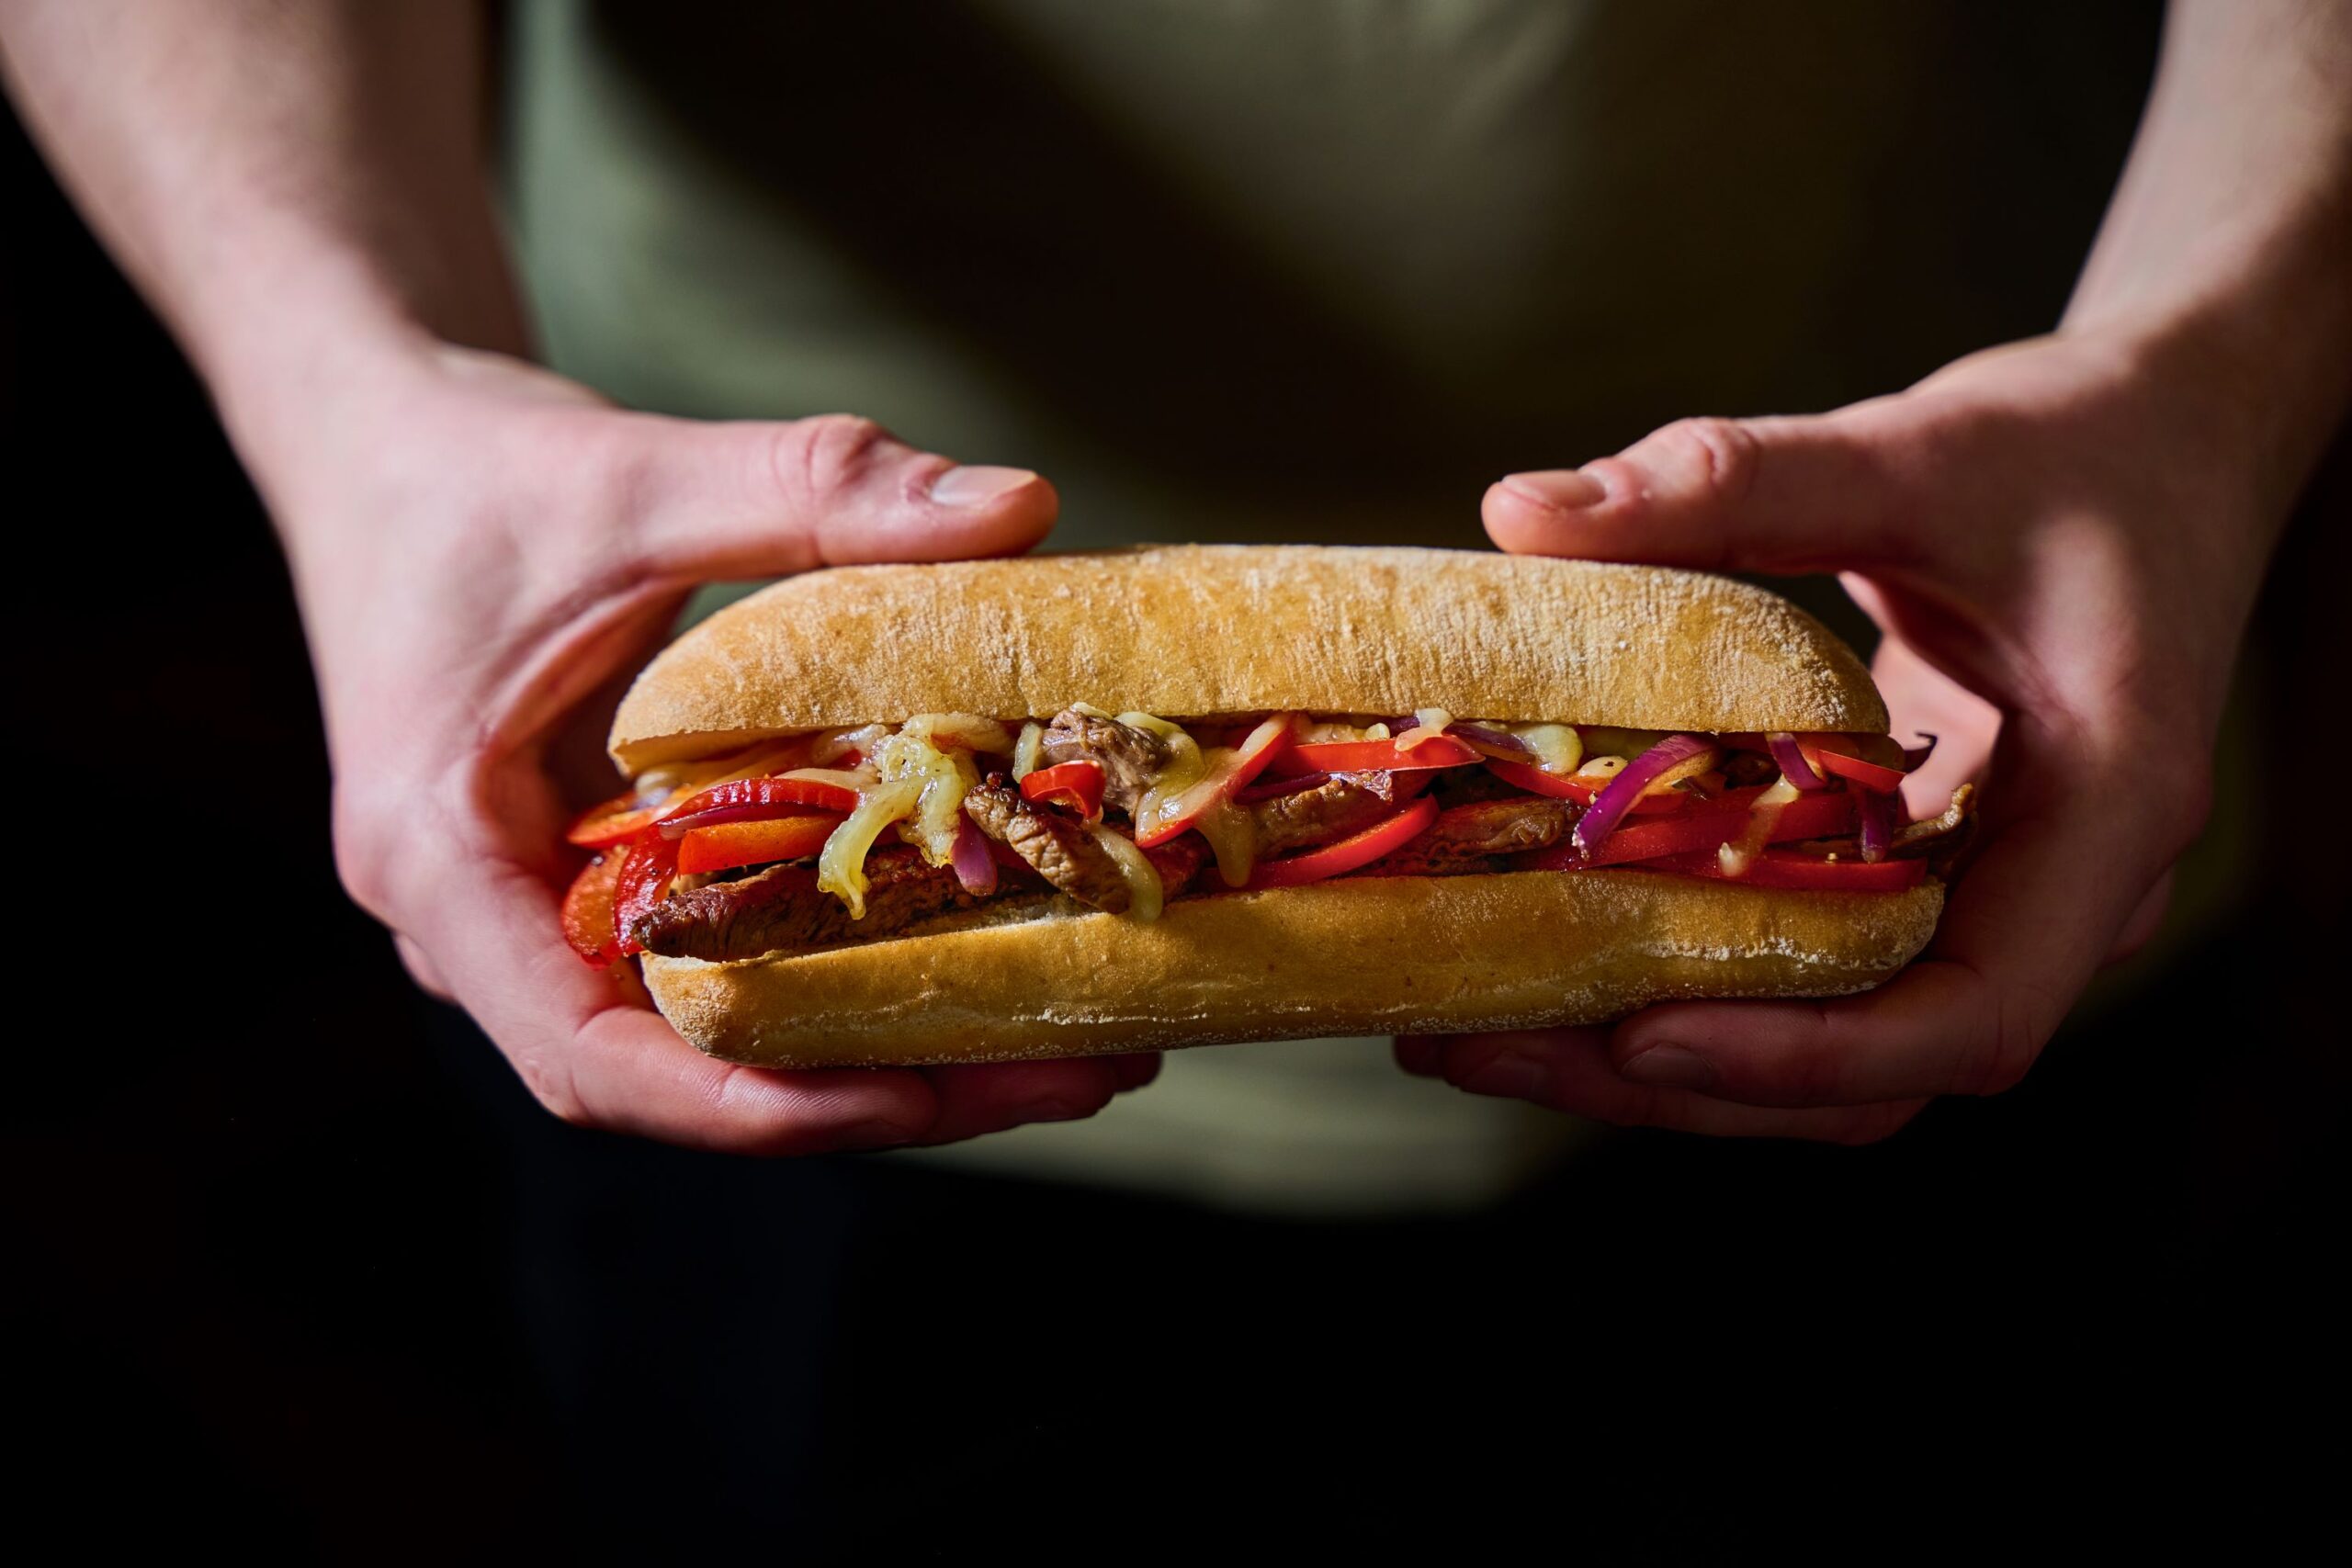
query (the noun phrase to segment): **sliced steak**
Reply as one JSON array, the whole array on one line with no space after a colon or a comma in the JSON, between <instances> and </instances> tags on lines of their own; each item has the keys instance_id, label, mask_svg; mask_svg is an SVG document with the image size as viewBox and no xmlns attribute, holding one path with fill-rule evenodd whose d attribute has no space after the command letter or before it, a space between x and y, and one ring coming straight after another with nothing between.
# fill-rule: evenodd
<instances>
[{"instance_id":1,"label":"sliced steak","mask_svg":"<svg viewBox=\"0 0 2352 1568\"><path fill-rule=\"evenodd\" d=\"M1052 765L1083 760L1097 762L1103 770L1105 801L1132 816L1142 797L1170 761L1170 744L1148 730L1069 709L1057 716L1043 735L1043 756Z\"/></svg>"},{"instance_id":2,"label":"sliced steak","mask_svg":"<svg viewBox=\"0 0 2352 1568\"><path fill-rule=\"evenodd\" d=\"M1964 783L1956 788L1945 810L1935 818L1908 823L1894 833L1890 852L1896 858L1928 858L1931 869L1940 875L1955 862L1973 836L1975 818L1975 785ZM1849 835L1783 845L1778 847L1819 858L1860 859L1860 837Z\"/></svg>"},{"instance_id":3,"label":"sliced steak","mask_svg":"<svg viewBox=\"0 0 2352 1568\"><path fill-rule=\"evenodd\" d=\"M985 835L1005 846L1055 887L1086 903L1111 913L1124 913L1132 904L1130 889L1116 860L1098 843L1086 826L1074 818L1031 805L998 773L968 791L963 810Z\"/></svg>"},{"instance_id":4,"label":"sliced steak","mask_svg":"<svg viewBox=\"0 0 2352 1568\"><path fill-rule=\"evenodd\" d=\"M1396 773L1337 773L1320 785L1257 802L1249 807L1257 837L1258 852L1261 857L1342 838L1372 825L1414 792L1414 786L1400 786Z\"/></svg>"},{"instance_id":5,"label":"sliced steak","mask_svg":"<svg viewBox=\"0 0 2352 1568\"><path fill-rule=\"evenodd\" d=\"M630 934L650 952L665 956L721 960L758 957L770 953L889 937L925 919L981 902L964 892L952 870L931 867L910 850L885 852L868 858L865 918L854 920L843 900L818 887L813 865L782 864L742 879L711 885L673 896L637 919Z\"/></svg>"},{"instance_id":6,"label":"sliced steak","mask_svg":"<svg viewBox=\"0 0 2352 1568\"><path fill-rule=\"evenodd\" d=\"M1509 797L1516 798L1528 793L1521 786L1514 784L1485 768L1473 766L1449 769L1435 773L1428 793L1439 800L1442 808Z\"/></svg>"},{"instance_id":7,"label":"sliced steak","mask_svg":"<svg viewBox=\"0 0 2352 1568\"><path fill-rule=\"evenodd\" d=\"M1927 855L1932 863L1948 863L1967 843L1974 826L1974 784L1965 783L1956 788L1945 810L1936 818L1908 824L1895 832L1892 848L1895 855Z\"/></svg>"},{"instance_id":8,"label":"sliced steak","mask_svg":"<svg viewBox=\"0 0 2352 1568\"><path fill-rule=\"evenodd\" d=\"M1503 856L1550 846L1567 836L1584 808L1572 801L1524 795L1513 797L1454 807L1441 812L1427 831L1396 852L1365 869L1364 875L1444 875L1485 873L1504 870Z\"/></svg>"},{"instance_id":9,"label":"sliced steak","mask_svg":"<svg viewBox=\"0 0 2352 1568\"><path fill-rule=\"evenodd\" d=\"M1210 851L1205 841L1196 834L1189 832L1144 852L1161 880L1164 898L1172 901L1186 892L1210 858Z\"/></svg>"}]
</instances>

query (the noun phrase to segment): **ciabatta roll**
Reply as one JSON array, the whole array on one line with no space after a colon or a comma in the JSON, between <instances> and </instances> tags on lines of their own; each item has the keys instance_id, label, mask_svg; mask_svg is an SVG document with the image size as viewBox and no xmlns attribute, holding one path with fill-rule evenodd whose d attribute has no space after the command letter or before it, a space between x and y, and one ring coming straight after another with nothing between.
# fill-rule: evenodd
<instances>
[{"instance_id":1,"label":"ciabatta roll","mask_svg":"<svg viewBox=\"0 0 2352 1568\"><path fill-rule=\"evenodd\" d=\"M566 904L575 945L594 963L639 953L654 1001L687 1040L725 1059L792 1067L983 1061L1327 1034L1443 1032L1601 1021L1665 998L1831 996L1878 985L1932 936L1943 893L1929 863L1965 820L1905 826L1898 804L1904 755L1862 663L1818 622L1758 587L1691 572L1465 552L1295 547L1196 547L818 572L779 582L696 626L647 667L618 709L609 749L638 787L582 820L573 840L603 851Z\"/></svg>"}]
</instances>

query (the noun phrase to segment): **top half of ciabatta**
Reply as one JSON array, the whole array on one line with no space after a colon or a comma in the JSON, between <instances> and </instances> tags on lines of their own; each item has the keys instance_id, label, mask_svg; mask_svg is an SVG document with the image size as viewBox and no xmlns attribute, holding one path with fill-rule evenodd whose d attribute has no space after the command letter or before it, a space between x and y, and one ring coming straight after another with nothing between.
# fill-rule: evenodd
<instances>
[{"instance_id":1,"label":"top half of ciabatta","mask_svg":"<svg viewBox=\"0 0 2352 1568\"><path fill-rule=\"evenodd\" d=\"M733 604L688 631L642 672L617 710L609 749L628 771L784 732L960 711L1004 719L1048 716L1075 702L1186 718L1289 709L1328 715L1385 715L1439 706L1460 717L1510 722L1564 721L1658 730L1886 732L1887 713L1861 661L1819 622L1770 592L1730 579L1674 570L1440 549L1295 546L1199 546L831 570L785 580Z\"/></svg>"}]
</instances>

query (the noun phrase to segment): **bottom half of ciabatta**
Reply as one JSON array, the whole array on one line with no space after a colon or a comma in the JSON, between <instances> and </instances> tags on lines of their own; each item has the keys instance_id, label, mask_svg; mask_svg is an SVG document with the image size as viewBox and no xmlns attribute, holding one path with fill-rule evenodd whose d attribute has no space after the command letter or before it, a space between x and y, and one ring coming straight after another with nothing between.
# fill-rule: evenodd
<instances>
[{"instance_id":1,"label":"bottom half of ciabatta","mask_svg":"<svg viewBox=\"0 0 2352 1568\"><path fill-rule=\"evenodd\" d=\"M908 937L800 954L722 963L646 955L644 976L660 1010L688 1041L720 1059L775 1066L898 1066L1007 1060L1314 1036L1460 1032L1600 1022L1662 999L1832 996L1866 989L1886 980L1928 944L1943 903L1939 882L1895 893L1796 892L1640 871L1351 879L1297 888L1182 899L1148 925L1053 898Z\"/></svg>"}]
</instances>

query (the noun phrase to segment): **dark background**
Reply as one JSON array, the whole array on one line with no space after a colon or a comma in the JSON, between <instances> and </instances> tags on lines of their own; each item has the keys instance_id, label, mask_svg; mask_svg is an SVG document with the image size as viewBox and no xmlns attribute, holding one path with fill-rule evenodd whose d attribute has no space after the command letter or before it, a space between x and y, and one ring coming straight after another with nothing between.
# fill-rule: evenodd
<instances>
[{"instance_id":1,"label":"dark background","mask_svg":"<svg viewBox=\"0 0 2352 1568\"><path fill-rule=\"evenodd\" d=\"M0 489L17 549L16 776L31 811L14 854L25 902L5 1148L6 1380L21 1524L63 1522L82 1540L233 1542L258 1555L379 1557L677 1544L691 1537L947 1556L982 1537L1034 1553L1304 1543L1347 1550L1539 1529L1556 1550L1602 1540L1685 1547L1877 1539L1889 1527L1947 1537L2064 1500L2150 1532L2217 1504L2257 1532L2308 1494L2325 1448L2271 1450L2268 1406L2334 1423L2342 1324L2345 1055L2338 997L2344 836L2334 807L2347 480L2342 450L2310 499L2260 613L2189 915L2065 1032L2025 1087L1996 1100L1938 1104L1891 1144L1860 1152L1624 1134L1504 1210L1464 1222L1296 1225L921 1171L886 1157L757 1167L571 1131L538 1114L469 1028L411 990L382 933L341 897L328 853L326 763L296 614L269 528L178 355L74 218L12 122L0 152L6 273L0 293Z\"/></svg>"}]
</instances>

